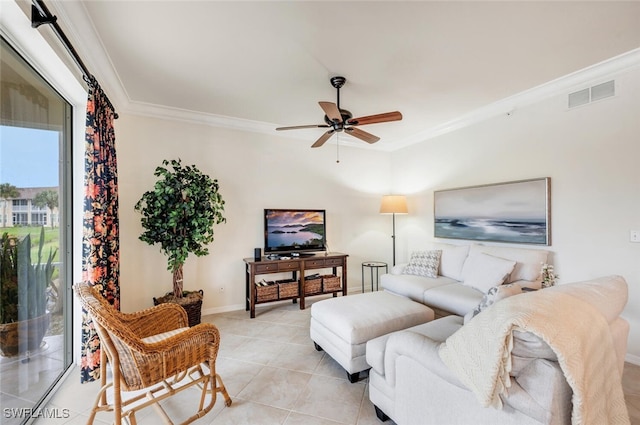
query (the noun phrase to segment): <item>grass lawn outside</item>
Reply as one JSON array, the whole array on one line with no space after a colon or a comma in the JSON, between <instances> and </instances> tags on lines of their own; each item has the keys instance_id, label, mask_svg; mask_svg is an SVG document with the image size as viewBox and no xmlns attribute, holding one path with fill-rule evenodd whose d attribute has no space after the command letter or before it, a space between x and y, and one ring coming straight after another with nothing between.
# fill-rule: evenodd
<instances>
[{"instance_id":1,"label":"grass lawn outside","mask_svg":"<svg viewBox=\"0 0 640 425\"><path fill-rule=\"evenodd\" d=\"M31 258L33 262L37 262L38 251L40 235L40 226L16 226L14 227L0 227L0 233L7 233L11 236L15 236L20 239L24 238L27 234L31 234L31 243L32 247L31 254ZM46 262L51 248L56 252L53 262L60 262L60 229L56 227L45 227L45 242L42 253L42 262Z\"/></svg>"}]
</instances>

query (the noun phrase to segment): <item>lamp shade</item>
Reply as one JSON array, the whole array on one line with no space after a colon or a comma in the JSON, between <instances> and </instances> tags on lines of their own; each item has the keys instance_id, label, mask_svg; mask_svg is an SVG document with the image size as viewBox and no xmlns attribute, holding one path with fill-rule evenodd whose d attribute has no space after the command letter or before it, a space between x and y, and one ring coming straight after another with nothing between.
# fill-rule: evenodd
<instances>
[{"instance_id":1,"label":"lamp shade","mask_svg":"<svg viewBox=\"0 0 640 425\"><path fill-rule=\"evenodd\" d=\"M380 214L407 214L408 210L406 200L406 196L402 195L383 195L380 210Z\"/></svg>"}]
</instances>

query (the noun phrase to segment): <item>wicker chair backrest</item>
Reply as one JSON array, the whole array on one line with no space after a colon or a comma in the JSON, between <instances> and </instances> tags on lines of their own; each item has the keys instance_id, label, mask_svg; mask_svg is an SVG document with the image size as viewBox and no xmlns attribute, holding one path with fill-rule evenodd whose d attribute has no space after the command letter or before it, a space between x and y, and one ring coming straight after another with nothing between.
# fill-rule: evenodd
<instances>
[{"instance_id":1,"label":"wicker chair backrest","mask_svg":"<svg viewBox=\"0 0 640 425\"><path fill-rule=\"evenodd\" d=\"M74 285L74 289L83 307L91 317L97 332L108 356L113 365L118 365L126 389L139 389L145 386L139 370L135 367L137 354L144 349L142 342L122 319L122 314L107 302L93 286L84 282ZM117 352L118 359L114 359L114 351Z\"/></svg>"},{"instance_id":2,"label":"wicker chair backrest","mask_svg":"<svg viewBox=\"0 0 640 425\"><path fill-rule=\"evenodd\" d=\"M144 351L144 345L141 340L142 336L137 335L123 318L123 314L112 306L99 292L95 287L85 283L76 285L82 304L96 322L111 334L124 341L135 350L140 351Z\"/></svg>"}]
</instances>

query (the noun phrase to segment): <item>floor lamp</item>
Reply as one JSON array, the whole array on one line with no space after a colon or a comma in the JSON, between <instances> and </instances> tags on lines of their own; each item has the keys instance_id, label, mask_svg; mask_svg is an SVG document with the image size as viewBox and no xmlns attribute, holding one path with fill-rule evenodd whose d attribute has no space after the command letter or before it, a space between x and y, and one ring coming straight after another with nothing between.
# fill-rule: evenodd
<instances>
[{"instance_id":1,"label":"floor lamp","mask_svg":"<svg viewBox=\"0 0 640 425\"><path fill-rule=\"evenodd\" d=\"M404 195L383 195L380 210L380 214L392 214L393 218L393 231L392 235L393 249L393 267L396 263L396 252L395 229L395 214L407 214L408 212L406 198Z\"/></svg>"}]
</instances>

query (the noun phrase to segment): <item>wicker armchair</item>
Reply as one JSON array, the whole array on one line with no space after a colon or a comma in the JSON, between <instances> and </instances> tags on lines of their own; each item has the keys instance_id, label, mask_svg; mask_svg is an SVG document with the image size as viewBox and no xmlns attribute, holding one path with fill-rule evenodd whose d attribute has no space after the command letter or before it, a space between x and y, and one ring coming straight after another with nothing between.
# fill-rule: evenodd
<instances>
[{"instance_id":1,"label":"wicker armchair","mask_svg":"<svg viewBox=\"0 0 640 425\"><path fill-rule=\"evenodd\" d=\"M143 408L154 405L166 423L173 423L158 402L195 385L201 390L198 411L181 424L187 424L203 416L213 408L218 392L222 393L227 406L231 406L231 400L220 377L215 371L215 363L218 352L220 339L219 331L213 324L205 323L189 328L187 314L183 308L175 304L167 303L134 313L122 313L112 307L94 287L86 283L74 284L74 290L83 307L91 317L101 342L101 389L94 404L88 424L92 424L98 411L114 411L114 424L120 424L123 416L132 424L136 424L135 412ZM112 381L107 381L107 363L111 363ZM113 386L112 403L107 403L107 392ZM142 390L127 397L123 392ZM210 400L205 406L208 393Z\"/></svg>"}]
</instances>

